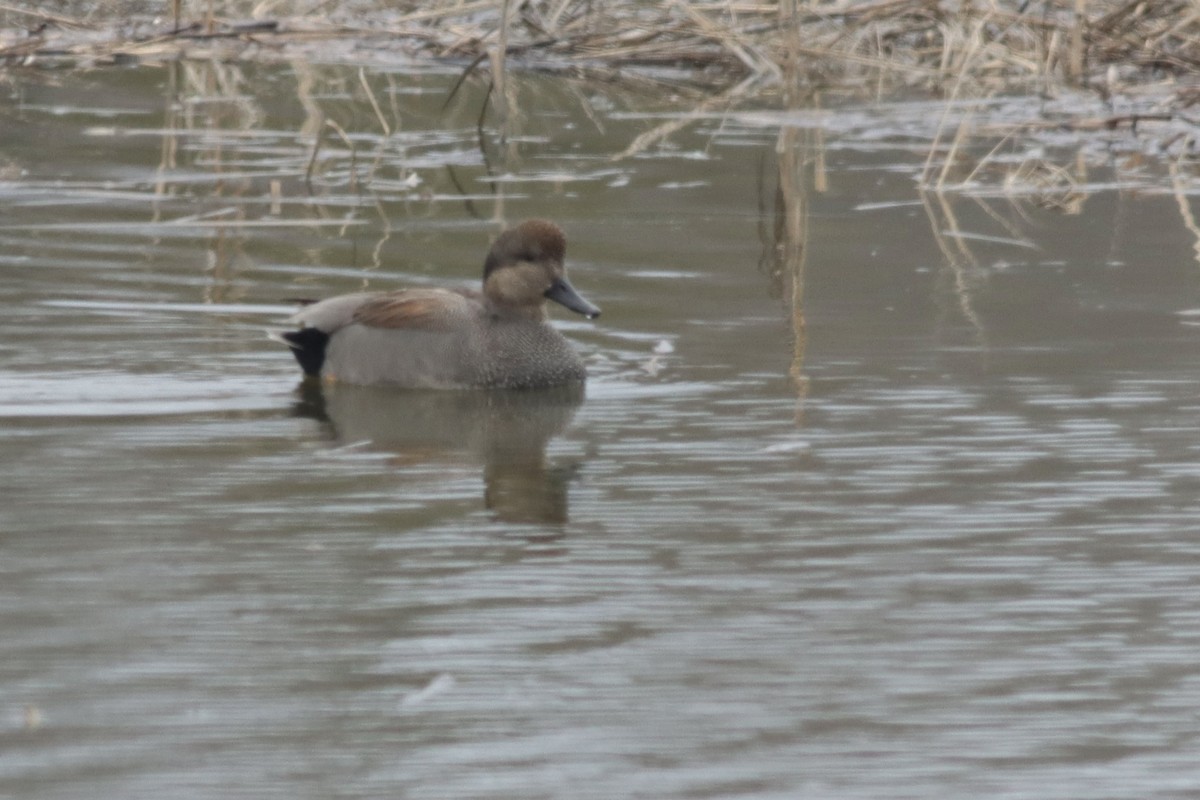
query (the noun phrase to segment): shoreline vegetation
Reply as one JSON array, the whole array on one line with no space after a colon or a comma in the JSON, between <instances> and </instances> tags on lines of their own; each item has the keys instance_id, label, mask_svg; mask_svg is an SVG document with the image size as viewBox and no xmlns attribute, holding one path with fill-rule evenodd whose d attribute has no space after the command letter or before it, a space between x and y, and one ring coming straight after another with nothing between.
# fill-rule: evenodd
<instances>
[{"instance_id":1,"label":"shoreline vegetation","mask_svg":"<svg viewBox=\"0 0 1200 800\"><path fill-rule=\"evenodd\" d=\"M1044 151L1087 142L1136 170L1155 163L1169 168L1174 188L1194 182L1200 97L1200 9L1186 0L989 0L844 0L830 3L793 0L435 0L383 3L378 0L128 0L119 3L73 0L20 5L0 0L0 78L4 69L80 69L176 62L248 63L305 60L321 64L381 65L461 71L457 87L467 78L488 81L489 93L478 122L505 132L512 101L505 75L533 71L633 86L677 101L679 116L637 137L614 161L634 155L699 118L751 105L788 111L824 108L834 96L942 102L935 134L925 134L929 154L919 182L923 190L1034 193L1054 205L1071 206L1087 181L1075 165L1051 163Z\"/></svg>"},{"instance_id":2,"label":"shoreline vegetation","mask_svg":"<svg viewBox=\"0 0 1200 800\"><path fill-rule=\"evenodd\" d=\"M869 82L891 88L992 91L1086 89L1105 96L1181 79L1200 71L1200 13L1191 2L1131 0L1028 0L1022 3L920 0L853 0L831 3L737 0L638 2L634 0L443 0L387 4L369 1L288 3L235 0L139 0L119 3L57 2L51 9L0 2L0 63L10 66L89 66L175 59L269 60L304 55L325 60L394 58L455 64L482 61L604 78L645 77L668 72L674 81L714 90L752 79L766 84L789 80L825 86ZM1176 104L1189 107L1200 98L1200 87L1178 84L1173 93ZM282 14L308 6L310 13Z\"/></svg>"}]
</instances>

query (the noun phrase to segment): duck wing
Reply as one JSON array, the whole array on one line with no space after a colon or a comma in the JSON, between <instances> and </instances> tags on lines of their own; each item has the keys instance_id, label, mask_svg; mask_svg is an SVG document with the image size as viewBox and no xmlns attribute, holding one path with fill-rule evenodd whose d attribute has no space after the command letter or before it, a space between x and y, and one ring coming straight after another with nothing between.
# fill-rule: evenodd
<instances>
[{"instance_id":1,"label":"duck wing","mask_svg":"<svg viewBox=\"0 0 1200 800\"><path fill-rule=\"evenodd\" d=\"M355 308L351 321L372 328L418 330L434 332L448 332L460 329L463 324L477 314L480 307L478 295L474 293L444 289L407 289L389 293L373 295Z\"/></svg>"},{"instance_id":2,"label":"duck wing","mask_svg":"<svg viewBox=\"0 0 1200 800\"><path fill-rule=\"evenodd\" d=\"M386 384L411 388L461 388L477 384L482 352L471 344L478 336L481 304L467 295L444 289L410 289L371 297L356 308L351 321L330 339L324 376L342 382L369 385Z\"/></svg>"}]
</instances>

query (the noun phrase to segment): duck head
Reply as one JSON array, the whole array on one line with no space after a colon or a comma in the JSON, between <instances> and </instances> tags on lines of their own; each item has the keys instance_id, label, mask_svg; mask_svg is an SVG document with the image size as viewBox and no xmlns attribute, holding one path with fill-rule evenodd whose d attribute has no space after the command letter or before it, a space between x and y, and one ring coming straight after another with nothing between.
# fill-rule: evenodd
<instances>
[{"instance_id":1,"label":"duck head","mask_svg":"<svg viewBox=\"0 0 1200 800\"><path fill-rule=\"evenodd\" d=\"M580 295L567 279L564 263L566 240L561 228L549 220L536 219L526 221L500 234L492 245L484 264L484 295L497 307L540 315L545 300L551 300L590 319L597 317L601 310Z\"/></svg>"}]
</instances>

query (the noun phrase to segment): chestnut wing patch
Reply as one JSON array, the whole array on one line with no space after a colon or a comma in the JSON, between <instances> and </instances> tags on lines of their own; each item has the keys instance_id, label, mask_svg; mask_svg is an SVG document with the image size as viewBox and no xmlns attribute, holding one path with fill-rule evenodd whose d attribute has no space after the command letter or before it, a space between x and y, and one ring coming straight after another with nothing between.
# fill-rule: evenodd
<instances>
[{"instance_id":1,"label":"chestnut wing patch","mask_svg":"<svg viewBox=\"0 0 1200 800\"><path fill-rule=\"evenodd\" d=\"M375 297L362 304L354 313L354 321L369 327L450 332L470 318L477 302L465 293L442 289L410 289L389 293Z\"/></svg>"}]
</instances>

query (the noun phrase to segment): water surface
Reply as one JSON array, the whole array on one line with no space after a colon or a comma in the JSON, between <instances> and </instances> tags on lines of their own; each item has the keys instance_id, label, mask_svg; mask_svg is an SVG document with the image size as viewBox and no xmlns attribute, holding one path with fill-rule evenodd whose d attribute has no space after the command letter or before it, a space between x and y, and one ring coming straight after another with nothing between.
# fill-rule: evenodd
<instances>
[{"instance_id":1,"label":"water surface","mask_svg":"<svg viewBox=\"0 0 1200 800\"><path fill-rule=\"evenodd\" d=\"M1034 195L923 197L916 189L933 123L930 108L846 100L780 114L767 107L709 114L635 144L687 105L635 88L526 76L508 141L475 131L482 88L469 82L443 114L453 74L373 72L299 64L265 68L188 64L174 67L6 74L0 152L0 487L0 795L16 797L676 798L1181 797L1199 783L1200 623L1198 513L1200 274L1188 200L1149 179L1131 188L1093 143L1062 142L1045 155L1085 166L1093 192L1065 211ZM439 396L372 390L303 391L290 356L263 335L301 297L410 285L473 284L497 222L551 216L567 229L573 283L605 311L596 323L555 315L590 367L587 394Z\"/></svg>"}]
</instances>

